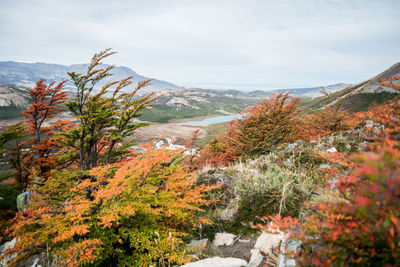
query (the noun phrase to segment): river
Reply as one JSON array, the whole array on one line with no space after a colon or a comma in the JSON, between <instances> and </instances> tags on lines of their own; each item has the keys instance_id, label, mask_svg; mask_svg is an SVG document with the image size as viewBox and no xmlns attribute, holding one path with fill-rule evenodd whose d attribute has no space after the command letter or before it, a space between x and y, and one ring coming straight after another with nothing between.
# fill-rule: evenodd
<instances>
[{"instance_id":1,"label":"river","mask_svg":"<svg viewBox=\"0 0 400 267\"><path fill-rule=\"evenodd\" d=\"M233 115L228 115L213 117L211 117L199 120L188 121L177 123L175 123L179 125L194 126L206 126L212 124L228 122L241 118L242 118L242 115L240 114L231 114Z\"/></svg>"}]
</instances>

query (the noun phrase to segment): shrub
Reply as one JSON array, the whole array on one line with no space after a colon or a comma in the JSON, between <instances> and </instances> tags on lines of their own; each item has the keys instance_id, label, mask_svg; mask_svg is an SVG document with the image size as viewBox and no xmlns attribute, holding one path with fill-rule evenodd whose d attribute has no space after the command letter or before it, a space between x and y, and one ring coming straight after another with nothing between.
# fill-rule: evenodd
<instances>
[{"instance_id":1,"label":"shrub","mask_svg":"<svg viewBox=\"0 0 400 267\"><path fill-rule=\"evenodd\" d=\"M184 237L201 223L208 222L194 215L207 203L203 198L203 192L212 188L204 186L195 186L195 178L181 166L182 158L180 151L150 151L117 164L94 168L89 172L60 173L50 178L43 187L37 188L30 205L25 211L18 214L9 229L9 233L18 238L15 248L7 252L19 251L18 256L14 259L13 263L47 248L53 258L61 258L63 263L71 266L82 265L102 266L106 265L115 266L119 265L140 266L182 263L188 260L183 242Z\"/></svg>"},{"instance_id":2,"label":"shrub","mask_svg":"<svg viewBox=\"0 0 400 267\"><path fill-rule=\"evenodd\" d=\"M239 208L239 220L249 221L256 216L274 215L277 214L285 216L298 216L301 210L303 202L309 199L311 195L313 185L313 181L304 176L281 167L275 164L270 160L270 156L264 156L255 160L250 161L234 168L241 170L237 174L235 181L235 194L240 197Z\"/></svg>"},{"instance_id":3,"label":"shrub","mask_svg":"<svg viewBox=\"0 0 400 267\"><path fill-rule=\"evenodd\" d=\"M399 177L400 161L400 151L396 148L397 144L390 140L385 140L382 148L374 153L360 155L352 160L359 166L354 168L349 175L340 175L337 185L340 200L329 202L321 202L315 206L316 213L308 217L302 222L288 218L282 219L278 217L272 219L283 228L292 230L293 238L303 240L303 247L310 248L308 252L304 251L299 260L300 264L306 266L325 266L329 265L340 266L397 266L400 262L400 229L399 225L400 213L399 205L400 199L400 181ZM350 161L344 165L353 166Z\"/></svg>"},{"instance_id":4,"label":"shrub","mask_svg":"<svg viewBox=\"0 0 400 267\"><path fill-rule=\"evenodd\" d=\"M302 120L307 129L307 134L310 139L315 139L323 136L327 136L338 132L342 132L354 128L360 121L359 116L355 116L351 114L347 111L341 108L340 105L333 105L317 111L312 114L306 115Z\"/></svg>"},{"instance_id":5,"label":"shrub","mask_svg":"<svg viewBox=\"0 0 400 267\"><path fill-rule=\"evenodd\" d=\"M290 97L288 93L280 93L282 94L273 95L268 99L263 100L258 104L248 108L241 112L243 118L231 122L226 135L217 136L205 147L200 158L200 162L204 165L219 166L223 166L239 158L253 158L268 153L275 149L278 145L295 141L301 138L303 131L298 116L299 112L298 107L299 98Z\"/></svg>"}]
</instances>

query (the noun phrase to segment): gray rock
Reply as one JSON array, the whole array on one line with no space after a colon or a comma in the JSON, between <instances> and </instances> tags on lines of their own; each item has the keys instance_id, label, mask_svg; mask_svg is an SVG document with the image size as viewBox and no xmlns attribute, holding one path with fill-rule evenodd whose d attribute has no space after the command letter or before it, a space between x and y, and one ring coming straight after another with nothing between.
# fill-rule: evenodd
<instances>
[{"instance_id":1,"label":"gray rock","mask_svg":"<svg viewBox=\"0 0 400 267\"><path fill-rule=\"evenodd\" d=\"M16 238L15 238L10 241L3 244L0 248L0 255L2 256L6 250L13 249L16 243ZM15 253L11 255L7 257L6 257L0 261L0 266L4 267L8 266L8 263L19 254Z\"/></svg>"},{"instance_id":2,"label":"gray rock","mask_svg":"<svg viewBox=\"0 0 400 267\"><path fill-rule=\"evenodd\" d=\"M371 120L365 120L364 123L364 127L368 129L368 128L371 129L373 128L374 124L375 123Z\"/></svg>"},{"instance_id":3,"label":"gray rock","mask_svg":"<svg viewBox=\"0 0 400 267\"><path fill-rule=\"evenodd\" d=\"M195 262L184 265L182 266L187 267L236 267L247 266L247 262L245 260L236 258L228 258L212 257L214 258L209 258Z\"/></svg>"},{"instance_id":4,"label":"gray rock","mask_svg":"<svg viewBox=\"0 0 400 267\"><path fill-rule=\"evenodd\" d=\"M334 147L332 147L328 149L325 151L328 153L333 153L337 152L337 149Z\"/></svg>"},{"instance_id":5,"label":"gray rock","mask_svg":"<svg viewBox=\"0 0 400 267\"><path fill-rule=\"evenodd\" d=\"M252 255L249 262L248 266L251 267L257 267L261 266L264 259L264 257L261 253L259 249L252 249L251 252Z\"/></svg>"},{"instance_id":6,"label":"gray rock","mask_svg":"<svg viewBox=\"0 0 400 267\"><path fill-rule=\"evenodd\" d=\"M229 246L233 245L236 236L232 234L228 233L217 233L213 242L213 245L217 247L220 246Z\"/></svg>"},{"instance_id":7,"label":"gray rock","mask_svg":"<svg viewBox=\"0 0 400 267\"><path fill-rule=\"evenodd\" d=\"M280 251L283 253L279 255L279 267L283 267L296 266L296 260L285 255L285 253L295 253L300 250L300 245L301 247L302 242L298 240L288 239L288 235L286 235L280 246Z\"/></svg>"}]
</instances>

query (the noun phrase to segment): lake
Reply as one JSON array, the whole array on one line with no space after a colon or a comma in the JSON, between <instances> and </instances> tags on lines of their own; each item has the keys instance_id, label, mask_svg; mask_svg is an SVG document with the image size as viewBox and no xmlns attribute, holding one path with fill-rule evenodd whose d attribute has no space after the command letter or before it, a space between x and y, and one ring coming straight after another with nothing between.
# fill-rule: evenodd
<instances>
[{"instance_id":1,"label":"lake","mask_svg":"<svg viewBox=\"0 0 400 267\"><path fill-rule=\"evenodd\" d=\"M240 114L234 114L230 115L227 115L215 117L212 117L200 120L188 121L179 123L175 123L179 125L196 126L206 126L212 124L228 122L241 118L242 118L242 115Z\"/></svg>"}]
</instances>

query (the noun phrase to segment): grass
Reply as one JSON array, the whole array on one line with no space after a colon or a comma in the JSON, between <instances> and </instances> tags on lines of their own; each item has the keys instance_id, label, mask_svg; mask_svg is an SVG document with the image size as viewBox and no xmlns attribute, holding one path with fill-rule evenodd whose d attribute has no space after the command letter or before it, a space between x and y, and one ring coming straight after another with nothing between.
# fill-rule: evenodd
<instances>
[{"instance_id":1,"label":"grass","mask_svg":"<svg viewBox=\"0 0 400 267\"><path fill-rule=\"evenodd\" d=\"M393 98L399 94L397 94L386 92L382 92L380 93L364 93L353 95L347 97L341 101L340 102L341 106L351 112L356 112L368 110L368 109L373 103L380 104L384 103L388 100Z\"/></svg>"}]
</instances>

